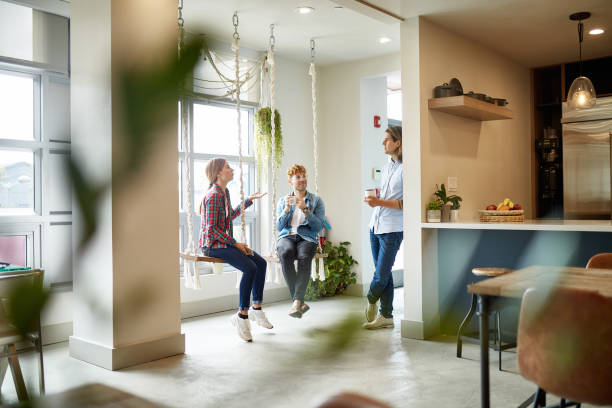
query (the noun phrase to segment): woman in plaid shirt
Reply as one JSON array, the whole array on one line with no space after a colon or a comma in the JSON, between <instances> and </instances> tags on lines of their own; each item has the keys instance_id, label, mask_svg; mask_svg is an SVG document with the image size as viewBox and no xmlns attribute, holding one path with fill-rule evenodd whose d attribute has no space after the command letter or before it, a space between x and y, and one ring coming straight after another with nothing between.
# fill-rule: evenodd
<instances>
[{"instance_id":1,"label":"woman in plaid shirt","mask_svg":"<svg viewBox=\"0 0 612 408\"><path fill-rule=\"evenodd\" d=\"M239 290L240 294L239 312L231 317L232 324L237 328L238 334L244 341L252 341L249 319L254 320L261 326L269 329L273 327L262 310L263 292L266 273L266 261L244 243L237 242L233 237L233 230L232 221L241 214L240 205L235 208L231 207L230 195L226 185L234 178L234 172L225 159L221 158L214 158L208 162L205 171L210 184L207 192L200 206L201 226L199 245L204 255L221 259L242 272L242 277ZM261 198L266 194L255 193L246 199L244 204L245 208L253 204L253 200ZM251 293L253 297L253 307L250 308Z\"/></svg>"}]
</instances>

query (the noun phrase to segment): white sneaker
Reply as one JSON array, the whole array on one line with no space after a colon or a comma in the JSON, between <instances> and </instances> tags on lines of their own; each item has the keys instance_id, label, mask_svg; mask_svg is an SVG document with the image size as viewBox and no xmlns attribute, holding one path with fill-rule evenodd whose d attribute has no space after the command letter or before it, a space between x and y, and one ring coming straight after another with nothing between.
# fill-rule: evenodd
<instances>
[{"instance_id":1,"label":"white sneaker","mask_svg":"<svg viewBox=\"0 0 612 408\"><path fill-rule=\"evenodd\" d=\"M248 315L250 320L255 321L258 325L267 329L271 329L274 327L273 326L269 321L266 316L263 310L256 310L251 308L249 311Z\"/></svg>"},{"instance_id":2,"label":"white sneaker","mask_svg":"<svg viewBox=\"0 0 612 408\"><path fill-rule=\"evenodd\" d=\"M363 328L371 330L375 329L388 328L393 328L394 326L393 318L387 318L381 315L378 315L374 321L367 323L363 324Z\"/></svg>"},{"instance_id":3,"label":"white sneaker","mask_svg":"<svg viewBox=\"0 0 612 408\"><path fill-rule=\"evenodd\" d=\"M238 335L244 340L248 342L252 342L252 337L250 329L250 323L248 319L239 318L237 314L233 314L230 320L233 325L237 328Z\"/></svg>"},{"instance_id":4,"label":"white sneaker","mask_svg":"<svg viewBox=\"0 0 612 408\"><path fill-rule=\"evenodd\" d=\"M377 304L377 303L372 304L368 302L368 304L365 311L365 314L367 322L372 322L376 318L378 309Z\"/></svg>"}]
</instances>

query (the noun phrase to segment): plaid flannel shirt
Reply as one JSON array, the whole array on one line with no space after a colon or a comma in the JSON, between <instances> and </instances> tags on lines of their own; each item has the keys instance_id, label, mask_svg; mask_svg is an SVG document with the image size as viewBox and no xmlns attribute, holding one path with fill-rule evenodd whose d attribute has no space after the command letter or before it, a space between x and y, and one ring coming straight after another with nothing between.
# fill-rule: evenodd
<instances>
[{"instance_id":1,"label":"plaid flannel shirt","mask_svg":"<svg viewBox=\"0 0 612 408\"><path fill-rule=\"evenodd\" d=\"M241 214L241 207L239 206L232 210L229 189L223 190L216 184L214 184L207 192L201 204L201 223L199 243L199 248L225 248L236 243L233 237L233 228L232 221ZM245 208L248 208L253 202L247 199L245 201ZM227 215L226 207L230 211Z\"/></svg>"}]
</instances>

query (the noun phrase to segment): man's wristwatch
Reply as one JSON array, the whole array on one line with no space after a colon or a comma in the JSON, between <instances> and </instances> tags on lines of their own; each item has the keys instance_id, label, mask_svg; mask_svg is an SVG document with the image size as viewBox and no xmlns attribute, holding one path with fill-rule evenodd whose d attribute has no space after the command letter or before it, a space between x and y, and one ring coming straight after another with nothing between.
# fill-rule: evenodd
<instances>
[{"instance_id":1,"label":"man's wristwatch","mask_svg":"<svg viewBox=\"0 0 612 408\"><path fill-rule=\"evenodd\" d=\"M310 209L307 207L303 210L302 210L305 216L306 216L310 213Z\"/></svg>"}]
</instances>

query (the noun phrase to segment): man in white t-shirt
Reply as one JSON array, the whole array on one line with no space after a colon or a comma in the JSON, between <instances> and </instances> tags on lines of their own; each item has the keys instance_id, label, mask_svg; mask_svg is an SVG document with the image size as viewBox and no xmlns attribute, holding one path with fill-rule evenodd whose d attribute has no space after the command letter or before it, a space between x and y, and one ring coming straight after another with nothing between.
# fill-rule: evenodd
<instances>
[{"instance_id":1,"label":"man in white t-shirt","mask_svg":"<svg viewBox=\"0 0 612 408\"><path fill-rule=\"evenodd\" d=\"M304 303L304 297L309 280L312 261L318 246L317 242L318 234L323 227L325 212L323 200L316 195L307 191L307 179L306 170L303 165L296 164L289 167L287 173L289 182L293 191L279 200L276 213L278 234L277 249L283 273L293 301L289 315L300 319L304 313L309 310L309 306ZM294 264L296 260L298 264L297 271Z\"/></svg>"}]
</instances>

